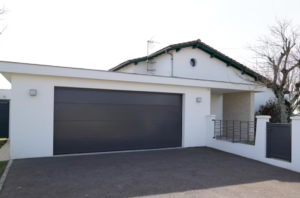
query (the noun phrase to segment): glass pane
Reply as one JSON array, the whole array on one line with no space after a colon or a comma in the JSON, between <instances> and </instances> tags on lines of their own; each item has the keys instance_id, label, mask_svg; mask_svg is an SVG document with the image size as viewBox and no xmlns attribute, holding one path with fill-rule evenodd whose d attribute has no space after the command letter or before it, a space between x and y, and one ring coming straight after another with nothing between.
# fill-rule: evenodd
<instances>
[{"instance_id":1,"label":"glass pane","mask_svg":"<svg viewBox=\"0 0 300 198\"><path fill-rule=\"evenodd\" d=\"M195 66L195 62L192 58L190 61L190 64L193 68Z\"/></svg>"}]
</instances>

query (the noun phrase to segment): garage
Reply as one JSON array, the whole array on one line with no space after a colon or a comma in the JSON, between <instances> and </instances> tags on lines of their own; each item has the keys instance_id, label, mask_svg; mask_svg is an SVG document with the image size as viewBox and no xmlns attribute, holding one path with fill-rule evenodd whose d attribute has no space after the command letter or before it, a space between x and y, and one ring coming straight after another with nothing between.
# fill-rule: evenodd
<instances>
[{"instance_id":1,"label":"garage","mask_svg":"<svg viewBox=\"0 0 300 198\"><path fill-rule=\"evenodd\" d=\"M116 151L146 149L182 147L182 95L178 94L143 92L86 89L55 87L54 102L54 155L64 154L97 152Z\"/></svg>"}]
</instances>

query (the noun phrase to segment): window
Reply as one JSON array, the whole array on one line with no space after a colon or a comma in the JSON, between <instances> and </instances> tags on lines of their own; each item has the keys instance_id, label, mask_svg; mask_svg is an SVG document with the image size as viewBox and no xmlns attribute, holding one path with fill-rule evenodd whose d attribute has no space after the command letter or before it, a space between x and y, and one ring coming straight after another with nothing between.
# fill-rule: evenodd
<instances>
[{"instance_id":1,"label":"window","mask_svg":"<svg viewBox=\"0 0 300 198\"><path fill-rule=\"evenodd\" d=\"M190 61L190 65L193 67L197 66L196 65L196 60L195 59L191 59Z\"/></svg>"}]
</instances>

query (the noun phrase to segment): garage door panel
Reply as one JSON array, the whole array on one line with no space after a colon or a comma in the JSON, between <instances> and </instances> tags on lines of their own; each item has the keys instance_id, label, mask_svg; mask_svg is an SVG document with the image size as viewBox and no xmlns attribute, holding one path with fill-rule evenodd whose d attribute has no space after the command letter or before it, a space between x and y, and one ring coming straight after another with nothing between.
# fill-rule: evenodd
<instances>
[{"instance_id":1,"label":"garage door panel","mask_svg":"<svg viewBox=\"0 0 300 198\"><path fill-rule=\"evenodd\" d=\"M9 102L7 101L0 101L0 138L9 138Z\"/></svg>"},{"instance_id":2,"label":"garage door panel","mask_svg":"<svg viewBox=\"0 0 300 198\"><path fill-rule=\"evenodd\" d=\"M165 104L176 106L181 106L181 95L170 94L160 93L136 92L126 91L122 91L102 90L100 91L96 89L83 89L61 88L56 88L55 101L61 103L80 103L113 104L123 104L146 105L167 105Z\"/></svg>"},{"instance_id":3,"label":"garage door panel","mask_svg":"<svg viewBox=\"0 0 300 198\"><path fill-rule=\"evenodd\" d=\"M115 139L107 138L90 138L80 139L76 138L70 139L62 139L56 140L54 146L56 155L57 154L79 153L100 152L113 151L132 150L141 149L162 148L177 147L181 143L178 139L170 137L167 141L161 136L152 136L150 139L146 137L134 138L130 137L124 138L113 138ZM114 144L114 147L110 146Z\"/></svg>"},{"instance_id":4,"label":"garage door panel","mask_svg":"<svg viewBox=\"0 0 300 198\"><path fill-rule=\"evenodd\" d=\"M54 154L86 153L91 152L98 152L157 148L180 147L182 140L182 96L178 94L173 94L117 91L88 89L63 88L55 88L54 121Z\"/></svg>"},{"instance_id":5,"label":"garage door panel","mask_svg":"<svg viewBox=\"0 0 300 198\"><path fill-rule=\"evenodd\" d=\"M79 138L90 137L99 137L99 133L101 133L101 137L114 137L137 136L149 136L157 134L163 136L181 136L181 131L177 129L181 127L180 121L168 121L170 122L162 121L139 121L125 122L103 121L56 121L54 129L56 133L56 138L66 138L75 136Z\"/></svg>"},{"instance_id":6,"label":"garage door panel","mask_svg":"<svg viewBox=\"0 0 300 198\"><path fill-rule=\"evenodd\" d=\"M55 120L181 120L181 107L168 106L140 105L118 105L96 104L79 104L55 103Z\"/></svg>"}]
</instances>

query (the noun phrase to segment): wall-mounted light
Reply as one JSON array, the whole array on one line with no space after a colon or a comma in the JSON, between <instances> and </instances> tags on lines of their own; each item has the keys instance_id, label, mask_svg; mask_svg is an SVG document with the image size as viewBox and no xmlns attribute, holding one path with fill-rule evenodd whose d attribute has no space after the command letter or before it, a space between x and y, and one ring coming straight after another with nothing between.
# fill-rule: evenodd
<instances>
[{"instance_id":1,"label":"wall-mounted light","mask_svg":"<svg viewBox=\"0 0 300 198\"><path fill-rule=\"evenodd\" d=\"M196 100L196 102L202 102L202 98L201 97L197 97Z\"/></svg>"},{"instance_id":2,"label":"wall-mounted light","mask_svg":"<svg viewBox=\"0 0 300 198\"><path fill-rule=\"evenodd\" d=\"M35 89L30 89L29 93L31 97L32 96L36 96L37 94L37 90Z\"/></svg>"}]
</instances>

